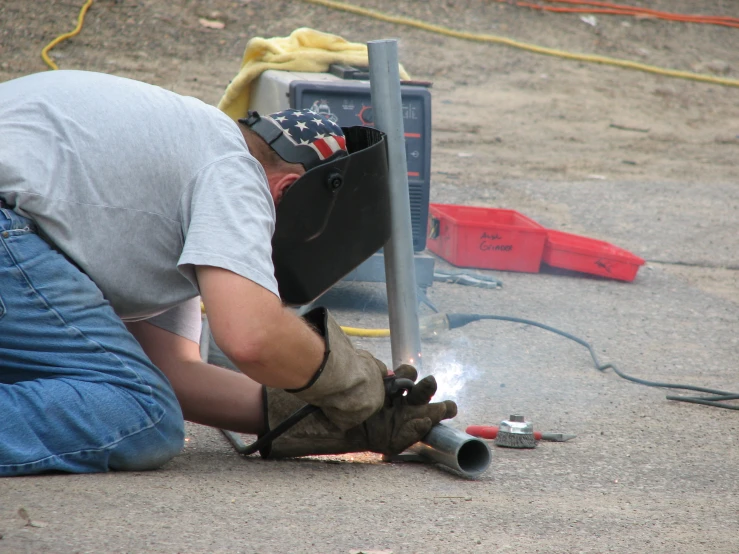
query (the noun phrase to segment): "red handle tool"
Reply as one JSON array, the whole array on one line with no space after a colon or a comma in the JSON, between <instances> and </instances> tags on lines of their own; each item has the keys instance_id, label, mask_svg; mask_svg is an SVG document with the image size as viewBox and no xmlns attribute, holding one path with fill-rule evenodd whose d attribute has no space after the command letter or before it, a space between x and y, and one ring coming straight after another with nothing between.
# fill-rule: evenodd
<instances>
[{"instance_id":1,"label":"red handle tool","mask_svg":"<svg viewBox=\"0 0 739 554\"><path fill-rule=\"evenodd\" d=\"M471 425L466 428L466 433L473 436L486 439L496 439L499 428L495 426ZM534 431L534 437L537 441L542 439L542 433L538 431Z\"/></svg>"},{"instance_id":2,"label":"red handle tool","mask_svg":"<svg viewBox=\"0 0 739 554\"><path fill-rule=\"evenodd\" d=\"M473 436L486 439L496 439L499 427L495 426L471 425L466 428L466 433ZM562 442L575 438L575 435L571 435L560 433L545 433L538 431L534 431L534 436L535 440L540 440Z\"/></svg>"}]
</instances>

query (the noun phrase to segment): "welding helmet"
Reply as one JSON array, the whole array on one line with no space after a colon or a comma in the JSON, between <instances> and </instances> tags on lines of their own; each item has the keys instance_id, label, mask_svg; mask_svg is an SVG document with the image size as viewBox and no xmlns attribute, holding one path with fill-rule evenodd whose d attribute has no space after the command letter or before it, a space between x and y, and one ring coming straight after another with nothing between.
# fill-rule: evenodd
<instances>
[{"instance_id":1,"label":"welding helmet","mask_svg":"<svg viewBox=\"0 0 739 554\"><path fill-rule=\"evenodd\" d=\"M390 237L390 216L388 167L385 134L373 128L359 126L342 128L323 116L307 110L285 110L268 116L261 116L256 112L249 112L248 117L239 121L261 137L286 162L302 164L307 171L286 190L276 207L277 218L272 243L272 256L281 299L288 305L304 305L314 300L382 247Z\"/></svg>"}]
</instances>

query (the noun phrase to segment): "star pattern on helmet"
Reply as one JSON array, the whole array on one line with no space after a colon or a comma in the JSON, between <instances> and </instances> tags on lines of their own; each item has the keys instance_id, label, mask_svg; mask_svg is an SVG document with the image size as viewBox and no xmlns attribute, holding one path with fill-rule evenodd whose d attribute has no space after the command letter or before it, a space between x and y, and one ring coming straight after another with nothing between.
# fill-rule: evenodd
<instances>
[{"instance_id":1,"label":"star pattern on helmet","mask_svg":"<svg viewBox=\"0 0 739 554\"><path fill-rule=\"evenodd\" d=\"M288 109L263 117L280 128L284 135L296 146L308 146L315 152L320 160L325 160L341 150L346 151L346 144L343 132L340 126L319 114L306 110Z\"/></svg>"}]
</instances>

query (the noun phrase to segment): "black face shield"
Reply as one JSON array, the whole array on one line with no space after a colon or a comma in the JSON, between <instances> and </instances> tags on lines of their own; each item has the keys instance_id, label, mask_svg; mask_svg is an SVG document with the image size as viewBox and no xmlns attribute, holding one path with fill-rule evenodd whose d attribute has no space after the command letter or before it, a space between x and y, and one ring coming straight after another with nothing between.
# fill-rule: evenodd
<instances>
[{"instance_id":1,"label":"black face shield","mask_svg":"<svg viewBox=\"0 0 739 554\"><path fill-rule=\"evenodd\" d=\"M343 129L348 154L335 154L320 162L306 165L307 171L285 193L276 208L277 218L272 244L275 273L282 301L290 305L304 305L314 300L382 247L390 237L390 218L388 168L385 134L373 128L357 126ZM241 121L262 137L261 131L269 133L264 139L270 145L280 142L280 147L274 150L287 162L300 163L310 154L290 151L308 147L292 144L278 135L268 127L256 124L251 113L249 119Z\"/></svg>"}]
</instances>

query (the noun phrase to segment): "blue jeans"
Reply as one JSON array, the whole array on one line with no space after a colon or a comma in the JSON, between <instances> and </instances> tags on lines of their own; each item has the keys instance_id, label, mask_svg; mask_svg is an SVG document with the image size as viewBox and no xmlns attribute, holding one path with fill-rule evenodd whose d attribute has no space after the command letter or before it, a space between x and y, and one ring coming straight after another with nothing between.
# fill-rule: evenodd
<instances>
[{"instance_id":1,"label":"blue jeans","mask_svg":"<svg viewBox=\"0 0 739 554\"><path fill-rule=\"evenodd\" d=\"M2 206L0 201L0 476L23 475L52 471L83 473L116 470L144 470L159 467L181 451L184 439L184 424L181 410L168 380L152 363L92 281L38 235L33 222Z\"/></svg>"}]
</instances>

